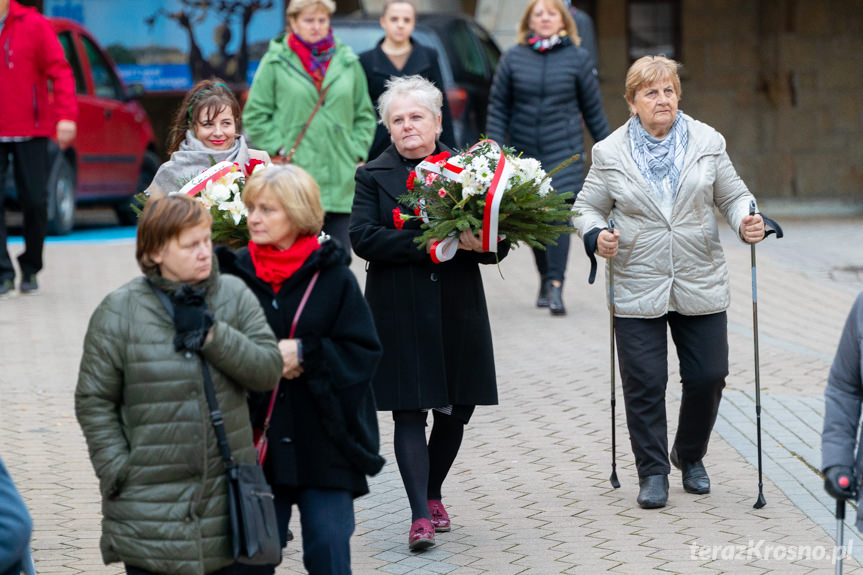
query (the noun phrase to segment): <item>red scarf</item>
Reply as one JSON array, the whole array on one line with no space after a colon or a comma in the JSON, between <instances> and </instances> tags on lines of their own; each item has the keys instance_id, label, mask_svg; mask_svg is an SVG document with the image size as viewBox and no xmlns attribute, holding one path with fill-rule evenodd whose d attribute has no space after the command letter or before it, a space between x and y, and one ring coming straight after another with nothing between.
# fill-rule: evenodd
<instances>
[{"instance_id":1,"label":"red scarf","mask_svg":"<svg viewBox=\"0 0 863 575\"><path fill-rule=\"evenodd\" d=\"M282 285L292 274L298 270L312 253L320 247L317 237L312 235L300 236L288 249L281 251L271 244L259 245L251 241L248 245L256 276L271 285L274 292L278 293Z\"/></svg>"},{"instance_id":2,"label":"red scarf","mask_svg":"<svg viewBox=\"0 0 863 575\"><path fill-rule=\"evenodd\" d=\"M311 44L306 42L295 34L289 33L287 41L288 47L298 55L305 70L311 77L318 91L320 91L326 73L333 54L335 51L335 41L331 29L327 36L318 42Z\"/></svg>"}]
</instances>

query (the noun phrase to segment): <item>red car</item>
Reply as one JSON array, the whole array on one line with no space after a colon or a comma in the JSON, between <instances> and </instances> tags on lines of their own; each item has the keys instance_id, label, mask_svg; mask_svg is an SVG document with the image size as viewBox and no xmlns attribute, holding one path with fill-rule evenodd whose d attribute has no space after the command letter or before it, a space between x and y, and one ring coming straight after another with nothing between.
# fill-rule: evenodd
<instances>
[{"instance_id":1,"label":"red car","mask_svg":"<svg viewBox=\"0 0 863 575\"><path fill-rule=\"evenodd\" d=\"M76 204L100 204L114 206L121 225L135 225L136 216L130 205L133 196L148 186L160 164L153 130L145 111L137 99L144 93L141 85L126 86L120 78L111 59L84 27L73 21L60 18L50 19L74 73L79 110L77 137L70 148L61 151L55 143L52 147L52 166L48 187L48 229L50 234L66 234L72 230ZM13 190L7 196L16 197Z\"/></svg>"}]
</instances>

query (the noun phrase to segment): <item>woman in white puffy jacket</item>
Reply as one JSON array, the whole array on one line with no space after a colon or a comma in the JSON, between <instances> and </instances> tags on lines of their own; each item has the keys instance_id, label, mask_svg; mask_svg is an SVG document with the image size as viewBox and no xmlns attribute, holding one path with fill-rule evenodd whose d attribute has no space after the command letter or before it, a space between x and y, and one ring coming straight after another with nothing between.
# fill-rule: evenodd
<instances>
[{"instance_id":1,"label":"woman in white puffy jacket","mask_svg":"<svg viewBox=\"0 0 863 575\"><path fill-rule=\"evenodd\" d=\"M581 214L574 220L588 253L611 259L615 280L615 330L628 426L639 478L638 504L644 508L662 507L667 503L669 464L665 396L668 377L667 332L669 327L677 350L682 386L679 421L669 460L682 471L685 491L704 495L711 487L703 462L728 372L727 309L729 302L728 276L713 208L717 208L743 241L755 244L766 235L762 216L748 214L753 197L737 174L725 150L725 140L716 130L678 111L681 89L676 62L661 56L646 56L636 61L627 73L625 95L631 114L630 120L593 148L592 166L573 209ZM609 217L615 221L614 232L608 230Z\"/></svg>"}]
</instances>

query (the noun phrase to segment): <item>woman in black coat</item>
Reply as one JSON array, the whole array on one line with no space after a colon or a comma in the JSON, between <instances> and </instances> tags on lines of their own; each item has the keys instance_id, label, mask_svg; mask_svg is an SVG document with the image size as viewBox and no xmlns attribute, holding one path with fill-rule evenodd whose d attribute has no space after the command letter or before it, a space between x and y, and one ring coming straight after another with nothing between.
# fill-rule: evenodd
<instances>
[{"instance_id":1,"label":"woman in black coat","mask_svg":"<svg viewBox=\"0 0 863 575\"><path fill-rule=\"evenodd\" d=\"M486 130L487 136L502 144L509 144L529 157L537 158L548 172L574 154L584 154L582 119L586 124L594 140L600 141L611 133L602 105L600 91L590 54L579 46L580 41L571 15L560 0L532 0L528 5L519 24L517 44L503 55L497 68L491 89ZM541 281L537 307L549 307L553 316L566 314L562 293L570 242L569 234L563 234L557 240L557 245L543 250L533 249ZM580 158L553 176L552 185L556 191L579 193L584 180L584 160Z\"/></svg>"},{"instance_id":2,"label":"woman in black coat","mask_svg":"<svg viewBox=\"0 0 863 575\"><path fill-rule=\"evenodd\" d=\"M393 79L381 98L380 111L394 142L383 154L357 171L350 235L354 251L368 261L366 293L384 349L383 361L373 381L378 410L392 411L395 423L394 451L411 506L412 524L409 536L410 549L422 549L434 544L434 531L450 531L450 520L441 502L441 486L460 448L464 428L476 405L492 405L498 403L492 341L479 264L494 264L495 254L481 252L481 241L468 230L461 233L458 254L451 260L437 265L413 240L423 232L417 219L403 224L394 218L393 210L411 211L396 199L406 192L407 175L426 156L447 149L435 142L440 130L441 93L430 82L418 76ZM434 425L426 445L425 428L428 410L434 410ZM499 245L498 256L503 259L508 250L508 244Z\"/></svg>"},{"instance_id":3,"label":"woman in black coat","mask_svg":"<svg viewBox=\"0 0 863 575\"><path fill-rule=\"evenodd\" d=\"M445 89L436 51L414 41L411 36L416 20L415 6L407 0L387 0L380 22L385 34L375 47L358 55L366 75L370 98L376 109L381 95L384 91L386 81L393 76L419 75L429 80L440 90ZM368 157L369 161L380 155L390 144L389 132L379 122ZM456 145L450 110L445 97L442 109L442 132L439 139L448 146Z\"/></svg>"},{"instance_id":4,"label":"woman in black coat","mask_svg":"<svg viewBox=\"0 0 863 575\"><path fill-rule=\"evenodd\" d=\"M302 169L292 166L264 168L248 180L243 195L252 242L236 253L218 249L221 271L239 276L255 293L279 342L285 364L272 413L264 470L273 488L283 547L286 541L292 505L297 503L301 516L305 566L310 574L350 574L349 540L354 528L353 499L368 492L367 475L376 475L385 461L378 455L379 437L371 379L382 353L373 320L353 273L348 269L349 256L336 242L318 239L324 215L316 182ZM272 394L256 394L250 402L254 427L262 427ZM274 565L261 568L247 568L247 573L274 573ZM307 297L292 337L291 330L299 305Z\"/></svg>"}]
</instances>

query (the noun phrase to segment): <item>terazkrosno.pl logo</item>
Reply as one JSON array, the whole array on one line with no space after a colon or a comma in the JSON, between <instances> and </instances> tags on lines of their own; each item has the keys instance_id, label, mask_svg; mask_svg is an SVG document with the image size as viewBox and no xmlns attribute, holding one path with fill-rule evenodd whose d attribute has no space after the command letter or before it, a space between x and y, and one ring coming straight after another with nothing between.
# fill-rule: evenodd
<instances>
[{"instance_id":1,"label":"terazkrosno.pl logo","mask_svg":"<svg viewBox=\"0 0 863 575\"><path fill-rule=\"evenodd\" d=\"M752 561L759 560L792 561L804 560L829 561L835 564L840 558L845 559L851 556L853 545L853 540L846 546L812 545L789 545L773 543L769 543L764 540L749 540L748 544L703 545L698 543L690 543L689 548L689 558L693 560L710 561L714 560L733 561Z\"/></svg>"}]
</instances>

